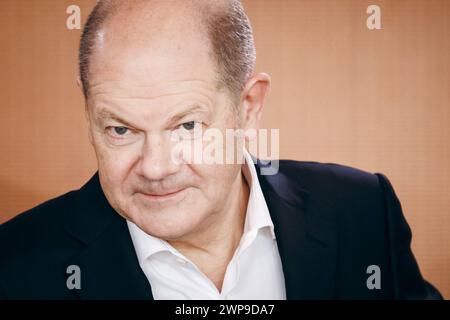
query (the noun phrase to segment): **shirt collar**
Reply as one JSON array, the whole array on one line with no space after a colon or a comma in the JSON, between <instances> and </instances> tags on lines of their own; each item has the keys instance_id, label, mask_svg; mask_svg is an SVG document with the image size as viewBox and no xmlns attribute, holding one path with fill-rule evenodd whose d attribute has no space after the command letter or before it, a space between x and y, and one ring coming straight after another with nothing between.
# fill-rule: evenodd
<instances>
[{"instance_id":1,"label":"shirt collar","mask_svg":"<svg viewBox=\"0 0 450 320\"><path fill-rule=\"evenodd\" d=\"M245 163L242 167L242 172L250 188L249 198L248 201L243 235L253 232L257 232L259 229L267 227L269 228L273 239L275 239L274 227L258 178L252 157L244 147L244 153ZM164 251L168 251L178 255L178 251L166 241L148 234L143 231L135 224L127 219L128 227L139 262L143 261L154 254Z\"/></svg>"},{"instance_id":2,"label":"shirt collar","mask_svg":"<svg viewBox=\"0 0 450 320\"><path fill-rule=\"evenodd\" d=\"M172 251L170 245L166 241L148 234L141 229L135 224L127 219L127 223L132 240L139 262L143 261L149 257L159 252L168 251Z\"/></svg>"},{"instance_id":3,"label":"shirt collar","mask_svg":"<svg viewBox=\"0 0 450 320\"><path fill-rule=\"evenodd\" d=\"M245 164L242 169L243 174L250 188L250 192L248 202L244 230L244 234L256 230L266 227L269 227L273 239L275 239L274 227L259 181L253 159L246 149L244 149Z\"/></svg>"}]
</instances>

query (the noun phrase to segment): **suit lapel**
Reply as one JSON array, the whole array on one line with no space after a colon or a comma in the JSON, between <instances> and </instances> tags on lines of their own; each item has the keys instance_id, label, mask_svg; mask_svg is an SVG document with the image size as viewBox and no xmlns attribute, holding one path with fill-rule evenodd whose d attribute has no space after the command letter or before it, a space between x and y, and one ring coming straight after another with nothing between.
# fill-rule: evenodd
<instances>
[{"instance_id":1,"label":"suit lapel","mask_svg":"<svg viewBox=\"0 0 450 320\"><path fill-rule=\"evenodd\" d=\"M75 291L81 299L153 299L149 282L139 265L125 219L118 215L110 205L102 192L97 173L79 192L77 215L75 219L66 224L66 230L83 244L83 249L77 254L70 258L67 264L79 266L81 271L81 289Z\"/></svg>"},{"instance_id":2,"label":"suit lapel","mask_svg":"<svg viewBox=\"0 0 450 320\"><path fill-rule=\"evenodd\" d=\"M312 212L308 202L309 194L299 186L298 182L293 179L298 177L289 177L280 171L275 175L260 175L261 163L257 163L256 167L261 186L273 221L278 246L285 279L287 299L332 299L335 295L334 281L336 262L336 230L332 222L319 219L320 212Z\"/></svg>"}]
</instances>

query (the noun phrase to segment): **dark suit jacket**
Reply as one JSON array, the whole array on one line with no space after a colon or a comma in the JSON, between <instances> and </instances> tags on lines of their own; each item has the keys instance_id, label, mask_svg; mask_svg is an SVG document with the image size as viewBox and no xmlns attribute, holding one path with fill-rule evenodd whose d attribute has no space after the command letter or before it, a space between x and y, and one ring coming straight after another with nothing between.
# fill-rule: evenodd
<instances>
[{"instance_id":1,"label":"dark suit jacket","mask_svg":"<svg viewBox=\"0 0 450 320\"><path fill-rule=\"evenodd\" d=\"M437 299L441 297L438 291L423 279L410 248L411 233L403 214L400 204L389 181L382 174L372 174L340 165L309 162L280 161L280 172L272 176L260 176L260 162L256 165L262 189L273 221L284 273L288 299ZM88 183L80 189L46 202L16 217L0 226L0 297L8 299L77 299L152 299L151 287L139 265L125 220L114 211L105 198L96 173ZM66 285L68 265L78 265L81 271L81 290L69 290ZM371 265L379 266L381 274L381 289L368 289L366 282L369 276L366 268Z\"/></svg>"}]
</instances>

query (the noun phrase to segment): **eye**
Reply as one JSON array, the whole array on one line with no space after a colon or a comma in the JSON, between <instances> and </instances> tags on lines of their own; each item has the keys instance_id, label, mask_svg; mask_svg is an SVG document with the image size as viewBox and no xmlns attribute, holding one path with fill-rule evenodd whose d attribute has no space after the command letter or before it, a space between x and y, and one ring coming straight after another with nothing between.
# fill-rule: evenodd
<instances>
[{"instance_id":1,"label":"eye","mask_svg":"<svg viewBox=\"0 0 450 320\"><path fill-rule=\"evenodd\" d=\"M185 130L189 130L189 131L194 129L196 124L196 122L194 121L188 121L190 122L186 122L181 125Z\"/></svg>"},{"instance_id":2,"label":"eye","mask_svg":"<svg viewBox=\"0 0 450 320\"><path fill-rule=\"evenodd\" d=\"M118 138L127 137L131 132L132 131L128 128L123 126L110 126L106 128L106 130L109 135L114 138Z\"/></svg>"},{"instance_id":3,"label":"eye","mask_svg":"<svg viewBox=\"0 0 450 320\"><path fill-rule=\"evenodd\" d=\"M129 130L128 128L124 127L113 127L114 133L120 136L122 136L126 134Z\"/></svg>"},{"instance_id":4,"label":"eye","mask_svg":"<svg viewBox=\"0 0 450 320\"><path fill-rule=\"evenodd\" d=\"M177 126L176 130L173 131L175 135L174 136L175 140L187 140L196 139L202 136L202 127L203 123L199 121L187 121Z\"/></svg>"},{"instance_id":5,"label":"eye","mask_svg":"<svg viewBox=\"0 0 450 320\"><path fill-rule=\"evenodd\" d=\"M114 130L118 135L123 136L126 132L127 134L128 128L122 127L121 127L114 127Z\"/></svg>"}]
</instances>

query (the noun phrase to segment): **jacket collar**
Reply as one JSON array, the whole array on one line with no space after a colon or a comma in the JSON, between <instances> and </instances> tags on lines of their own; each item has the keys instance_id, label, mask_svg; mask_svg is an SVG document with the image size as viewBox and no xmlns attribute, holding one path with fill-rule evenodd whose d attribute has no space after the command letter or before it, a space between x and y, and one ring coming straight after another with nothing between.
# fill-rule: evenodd
<instances>
[{"instance_id":1,"label":"jacket collar","mask_svg":"<svg viewBox=\"0 0 450 320\"><path fill-rule=\"evenodd\" d=\"M264 195L274 224L277 241L285 279L287 299L332 299L335 295L336 240L336 229L333 221L320 218L322 216L319 207L312 208L311 195L301 186L301 182L297 180L300 176L295 172L286 172L281 161L278 173L274 175L261 175L261 168L266 165L258 161L256 167ZM323 206L330 209L333 204Z\"/></svg>"}]
</instances>

